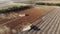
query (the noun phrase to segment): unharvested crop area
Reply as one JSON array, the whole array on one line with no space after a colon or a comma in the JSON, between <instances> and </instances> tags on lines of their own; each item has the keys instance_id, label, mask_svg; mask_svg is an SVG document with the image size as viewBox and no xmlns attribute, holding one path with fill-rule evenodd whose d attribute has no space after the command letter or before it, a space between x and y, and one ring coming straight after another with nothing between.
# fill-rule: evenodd
<instances>
[{"instance_id":1,"label":"unharvested crop area","mask_svg":"<svg viewBox=\"0 0 60 34\"><path fill-rule=\"evenodd\" d=\"M24 16L24 17L17 17L17 18L13 18L13 19L0 19L0 24L2 25L2 27L0 27L1 30L3 30L3 34L14 34L14 33L17 33L17 32L22 31L23 28L30 25L30 24L36 24L32 22L36 21L39 18L46 14L55 8L49 6L42 6L40 7L39 5L38 7L34 7L26 10L22 10L23 11L17 12L18 14L27 14L28 16ZM5 29L6 29L6 30ZM5 30L5 31L4 30ZM1 32L0 33L1 33ZM8 33L7 33L8 32Z\"/></svg>"}]
</instances>

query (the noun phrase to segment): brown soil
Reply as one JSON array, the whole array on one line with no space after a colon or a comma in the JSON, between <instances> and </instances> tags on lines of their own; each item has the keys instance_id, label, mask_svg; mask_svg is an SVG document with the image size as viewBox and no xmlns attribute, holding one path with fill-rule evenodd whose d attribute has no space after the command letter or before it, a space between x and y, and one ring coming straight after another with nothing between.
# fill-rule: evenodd
<instances>
[{"instance_id":1,"label":"brown soil","mask_svg":"<svg viewBox=\"0 0 60 34\"><path fill-rule=\"evenodd\" d=\"M28 14L28 16L20 17L21 18L17 17L20 18L16 20L11 22L12 23L8 23L4 25L7 26L12 29L16 29L18 32L20 30L25 26L29 24L35 24L33 23L36 19L41 17L49 12L54 9L55 8L53 8L49 6L50 7L46 6L41 6L43 7L36 7L29 9L18 12L16 13L21 14ZM6 19L4 20L0 20L0 24L3 23L4 24L6 22L12 20L10 19Z\"/></svg>"}]
</instances>

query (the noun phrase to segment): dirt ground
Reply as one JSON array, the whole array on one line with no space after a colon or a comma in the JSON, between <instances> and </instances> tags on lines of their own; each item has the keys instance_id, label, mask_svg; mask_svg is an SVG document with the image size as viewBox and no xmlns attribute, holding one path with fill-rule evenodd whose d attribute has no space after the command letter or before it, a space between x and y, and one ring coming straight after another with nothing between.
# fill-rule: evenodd
<instances>
[{"instance_id":1,"label":"dirt ground","mask_svg":"<svg viewBox=\"0 0 60 34\"><path fill-rule=\"evenodd\" d=\"M28 14L30 16L26 16L22 18L21 19L21 20L25 21L25 20L31 23L38 18L41 17L49 12L51 12L51 10L55 9L49 6L43 6L41 7L36 7L29 9L28 9L17 13L22 14Z\"/></svg>"},{"instance_id":2,"label":"dirt ground","mask_svg":"<svg viewBox=\"0 0 60 34\"><path fill-rule=\"evenodd\" d=\"M5 25L6 26L7 26L12 29L16 29L18 31L24 27L25 26L31 24L35 24L32 22L37 21L35 20L43 16L49 12L52 12L50 11L54 9L55 8L48 6L41 6L39 7L35 7L25 10L18 12L16 13L21 14L28 14L28 16L20 17L21 18L17 17L20 19L16 19L16 20L9 23L7 23L8 21L12 20L14 19L4 19L0 20L0 24L2 24L6 23Z\"/></svg>"}]
</instances>

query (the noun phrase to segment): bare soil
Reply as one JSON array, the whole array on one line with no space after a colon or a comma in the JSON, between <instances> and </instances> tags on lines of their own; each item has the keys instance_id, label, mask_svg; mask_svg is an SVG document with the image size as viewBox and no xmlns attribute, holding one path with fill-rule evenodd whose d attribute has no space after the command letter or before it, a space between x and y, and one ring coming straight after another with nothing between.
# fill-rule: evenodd
<instances>
[{"instance_id":1,"label":"bare soil","mask_svg":"<svg viewBox=\"0 0 60 34\"><path fill-rule=\"evenodd\" d=\"M16 13L21 14L28 14L28 16L20 17L21 18L17 17L20 18L16 20L11 22L10 23L6 23L7 22L13 19L4 19L0 20L0 24L4 24L5 22L6 24L4 25L7 26L12 30L12 29L16 29L17 31L22 30L24 26L31 24L35 24L32 22L37 21L35 20L43 16L49 12L52 12L50 11L54 9L55 8L48 6L43 6L39 7L34 7L30 9L24 10Z\"/></svg>"}]
</instances>

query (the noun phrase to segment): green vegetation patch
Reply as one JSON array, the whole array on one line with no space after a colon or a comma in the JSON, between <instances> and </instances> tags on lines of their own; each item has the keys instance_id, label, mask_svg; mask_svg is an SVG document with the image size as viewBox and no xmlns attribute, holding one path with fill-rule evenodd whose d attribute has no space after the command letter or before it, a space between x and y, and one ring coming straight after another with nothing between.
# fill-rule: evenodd
<instances>
[{"instance_id":1,"label":"green vegetation patch","mask_svg":"<svg viewBox=\"0 0 60 34\"><path fill-rule=\"evenodd\" d=\"M37 3L34 4L38 5L44 5L55 6L60 6L60 3L48 3L41 2Z\"/></svg>"},{"instance_id":2,"label":"green vegetation patch","mask_svg":"<svg viewBox=\"0 0 60 34\"><path fill-rule=\"evenodd\" d=\"M17 12L18 11L28 9L32 7L30 6L18 6L20 7L12 6L14 7L9 7L5 9L1 9L0 12L1 13L13 12Z\"/></svg>"}]
</instances>

